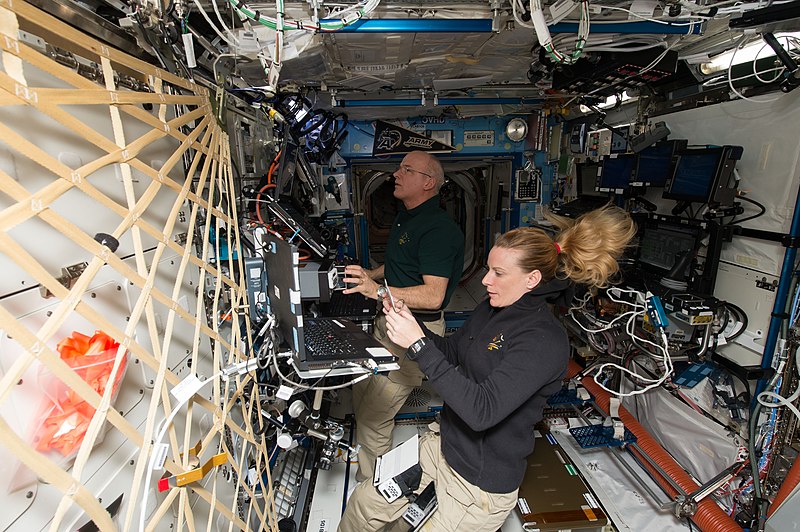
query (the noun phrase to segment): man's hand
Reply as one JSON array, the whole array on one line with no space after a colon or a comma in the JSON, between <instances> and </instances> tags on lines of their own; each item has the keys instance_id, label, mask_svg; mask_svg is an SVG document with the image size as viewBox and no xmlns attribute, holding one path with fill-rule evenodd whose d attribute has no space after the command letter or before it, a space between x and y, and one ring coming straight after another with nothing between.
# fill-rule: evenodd
<instances>
[{"instance_id":1,"label":"man's hand","mask_svg":"<svg viewBox=\"0 0 800 532\"><path fill-rule=\"evenodd\" d=\"M343 290L343 294L350 294L359 293L371 299L377 299L377 292L378 284L372 279L370 270L366 270L357 265L347 265L344 271L344 283L354 285Z\"/></svg>"}]
</instances>

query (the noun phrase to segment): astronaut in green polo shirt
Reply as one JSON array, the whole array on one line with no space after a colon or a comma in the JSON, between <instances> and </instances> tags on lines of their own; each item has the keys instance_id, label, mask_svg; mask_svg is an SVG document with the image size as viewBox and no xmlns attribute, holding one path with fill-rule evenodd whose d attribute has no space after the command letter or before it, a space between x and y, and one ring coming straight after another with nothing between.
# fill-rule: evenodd
<instances>
[{"instance_id":1,"label":"astronaut in green polo shirt","mask_svg":"<svg viewBox=\"0 0 800 532\"><path fill-rule=\"evenodd\" d=\"M398 213L390 231L384 265L368 270L355 265L346 266L344 282L355 285L344 293L359 293L378 300L379 281L385 278L395 299L401 299L430 330L442 336L444 332L444 319L442 310L447 304L461 277L464 257L464 236L459 227L439 205L439 190L444 182L444 173L441 165L433 155L425 152L412 152L405 156L394 176L395 180L394 196L406 207ZM356 420L358 442L360 446L357 480L365 480L373 475L376 458L390 450L394 417L414 388L422 383L423 375L415 362L406 359L405 350L388 340L385 316L381 312L374 323L374 337L400 358L400 369L385 376L377 376L353 385L353 403Z\"/></svg>"}]
</instances>

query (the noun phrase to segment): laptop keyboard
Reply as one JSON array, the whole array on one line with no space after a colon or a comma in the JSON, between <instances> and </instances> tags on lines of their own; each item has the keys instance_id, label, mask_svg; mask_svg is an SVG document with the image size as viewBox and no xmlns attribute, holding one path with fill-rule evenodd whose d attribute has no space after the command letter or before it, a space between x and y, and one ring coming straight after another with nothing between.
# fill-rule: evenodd
<instances>
[{"instance_id":1,"label":"laptop keyboard","mask_svg":"<svg viewBox=\"0 0 800 532\"><path fill-rule=\"evenodd\" d=\"M365 357L364 349L357 349L346 336L343 336L344 329L335 324L333 320L307 320L304 327L304 341L307 353L312 358L319 357L348 359Z\"/></svg>"}]
</instances>

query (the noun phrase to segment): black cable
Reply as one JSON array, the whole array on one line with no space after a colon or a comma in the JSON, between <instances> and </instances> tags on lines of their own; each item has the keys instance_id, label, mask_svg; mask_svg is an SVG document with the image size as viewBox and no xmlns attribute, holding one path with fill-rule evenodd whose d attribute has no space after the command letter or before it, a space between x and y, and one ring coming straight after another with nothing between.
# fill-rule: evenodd
<instances>
[{"instance_id":1,"label":"black cable","mask_svg":"<svg viewBox=\"0 0 800 532\"><path fill-rule=\"evenodd\" d=\"M251 412L251 424L254 435L259 436L265 433L269 423L264 423L262 417L263 417L260 411L260 405L257 400Z\"/></svg>"},{"instance_id":2,"label":"black cable","mask_svg":"<svg viewBox=\"0 0 800 532\"><path fill-rule=\"evenodd\" d=\"M724 314L723 321L720 326L720 331L724 331L727 327L729 322L730 322L730 313L727 308L723 307Z\"/></svg>"},{"instance_id":3,"label":"black cable","mask_svg":"<svg viewBox=\"0 0 800 532\"><path fill-rule=\"evenodd\" d=\"M326 120L321 128L320 126L317 142L319 143L321 150L324 150L327 144L332 140L334 140L338 131L338 126L337 115L330 112L326 111Z\"/></svg>"},{"instance_id":4,"label":"black cable","mask_svg":"<svg viewBox=\"0 0 800 532\"><path fill-rule=\"evenodd\" d=\"M766 210L765 206L758 202L752 199L742 195L739 199L746 201L755 205L760 209L760 212L756 214L736 221L737 224L757 218L764 214Z\"/></svg>"},{"instance_id":5,"label":"black cable","mask_svg":"<svg viewBox=\"0 0 800 532\"><path fill-rule=\"evenodd\" d=\"M327 127L331 119L332 115L326 111L319 109L315 110L310 110L304 119L303 124L298 126L298 131L299 135L307 135L313 131L318 130L322 131Z\"/></svg>"},{"instance_id":6,"label":"black cable","mask_svg":"<svg viewBox=\"0 0 800 532\"><path fill-rule=\"evenodd\" d=\"M158 46L153 44L149 37L148 30L146 29L139 13L137 11L135 18L140 28L143 37L147 43L147 44L151 46L155 53L158 59L161 64L161 67L169 72L170 70L167 66L165 59L158 48Z\"/></svg>"},{"instance_id":7,"label":"black cable","mask_svg":"<svg viewBox=\"0 0 800 532\"><path fill-rule=\"evenodd\" d=\"M727 373L732 376L737 378L743 384L745 389L744 393L746 394L746 403L748 406L751 402L751 398L752 396L750 388L749 383L746 378L743 377L732 372L728 371Z\"/></svg>"},{"instance_id":8,"label":"black cable","mask_svg":"<svg viewBox=\"0 0 800 532\"><path fill-rule=\"evenodd\" d=\"M350 124L352 127L361 132L369 136L370 137L375 137L375 134L371 132L369 132L365 130L353 123L354 124Z\"/></svg>"},{"instance_id":9,"label":"black cable","mask_svg":"<svg viewBox=\"0 0 800 532\"><path fill-rule=\"evenodd\" d=\"M253 254L251 255L255 255L256 251L254 243L249 240L248 238L243 235L241 235L240 239L241 245Z\"/></svg>"},{"instance_id":10,"label":"black cable","mask_svg":"<svg viewBox=\"0 0 800 532\"><path fill-rule=\"evenodd\" d=\"M725 302L723 306L728 310L733 311L733 314L735 314L737 319L741 324L741 327L733 335L726 337L726 341L731 341L737 338L746 330L748 323L748 319L746 314L744 310L740 307L734 304L729 302Z\"/></svg>"}]
</instances>

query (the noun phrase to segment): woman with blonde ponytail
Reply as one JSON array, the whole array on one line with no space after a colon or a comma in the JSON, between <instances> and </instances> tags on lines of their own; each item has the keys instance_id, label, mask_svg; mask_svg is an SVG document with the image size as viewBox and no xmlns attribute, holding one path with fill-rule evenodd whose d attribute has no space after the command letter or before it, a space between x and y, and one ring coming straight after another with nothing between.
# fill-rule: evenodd
<instances>
[{"instance_id":1,"label":"woman with blonde ponytail","mask_svg":"<svg viewBox=\"0 0 800 532\"><path fill-rule=\"evenodd\" d=\"M499 236L488 257L488 272L482 280L489 298L480 304L461 328L446 339L432 334L414 319L406 307L384 302L388 334L393 342L408 349L407 356L416 361L444 402L440 427L436 423L420 440L421 490L434 481L438 508L426 524L426 531L497 531L517 502L517 495L534 442L533 427L541 418L547 398L560 389L570 352L566 332L547 304L563 295L573 283L603 288L618 271L617 261L635 233L635 226L626 212L609 205L574 220L548 215L558 230L554 238L537 228L518 228ZM345 532L379 530L401 517L409 502L404 497L388 504L369 480L358 485L349 501L338 530Z\"/></svg>"}]
</instances>

